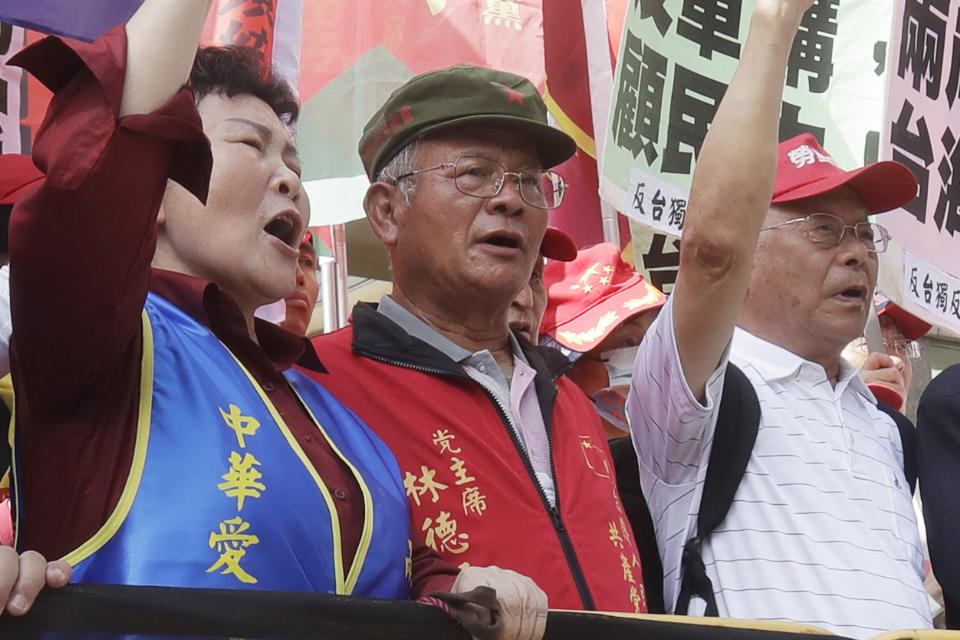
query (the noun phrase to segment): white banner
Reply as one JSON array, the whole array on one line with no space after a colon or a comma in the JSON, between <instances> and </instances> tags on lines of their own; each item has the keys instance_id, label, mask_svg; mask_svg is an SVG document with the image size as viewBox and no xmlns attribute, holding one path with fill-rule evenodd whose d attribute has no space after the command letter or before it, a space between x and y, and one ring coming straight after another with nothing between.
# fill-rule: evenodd
<instances>
[{"instance_id":1,"label":"white banner","mask_svg":"<svg viewBox=\"0 0 960 640\"><path fill-rule=\"evenodd\" d=\"M677 200L675 217L685 206L696 158L712 118L738 63L755 3L751 0L702 3L673 1L669 2L629 2L620 48L606 140L602 153L601 198L645 225L653 221L653 214L640 215L639 198L645 206L654 198L665 201L664 219L673 200ZM879 156L886 74L885 60L893 9L892 3L873 0L817 0L802 22L789 59L780 125L781 140L811 131L844 168L851 169L875 160ZM668 231L662 218L653 228L678 235L677 223Z\"/></svg>"},{"instance_id":2,"label":"white banner","mask_svg":"<svg viewBox=\"0 0 960 640\"><path fill-rule=\"evenodd\" d=\"M908 252L904 252L904 269L902 285L903 298L906 309L921 317L929 319L960 334L960 279L925 261Z\"/></svg>"}]
</instances>

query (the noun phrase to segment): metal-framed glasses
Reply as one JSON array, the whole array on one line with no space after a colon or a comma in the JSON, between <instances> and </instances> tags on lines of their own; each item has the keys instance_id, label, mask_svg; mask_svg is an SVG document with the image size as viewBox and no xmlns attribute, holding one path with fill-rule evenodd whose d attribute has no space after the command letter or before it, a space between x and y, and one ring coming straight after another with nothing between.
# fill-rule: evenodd
<instances>
[{"instance_id":1,"label":"metal-framed glasses","mask_svg":"<svg viewBox=\"0 0 960 640\"><path fill-rule=\"evenodd\" d=\"M892 348L902 357L910 359L915 359L920 358L922 354L922 350L919 342L913 340L901 339L897 339L891 340L883 339L883 345L885 350Z\"/></svg>"},{"instance_id":2,"label":"metal-framed glasses","mask_svg":"<svg viewBox=\"0 0 960 640\"><path fill-rule=\"evenodd\" d=\"M507 171L503 165L498 162L482 156L465 155L460 157L454 162L443 163L430 167L409 172L396 177L397 181L423 173L437 170L452 171L452 175L448 174L444 177L452 178L458 191L467 195L485 199L495 196L501 192L507 176L515 178L520 197L527 204L540 209L553 209L561 205L568 185L560 175L553 171L530 168L517 171Z\"/></svg>"},{"instance_id":3,"label":"metal-framed glasses","mask_svg":"<svg viewBox=\"0 0 960 640\"><path fill-rule=\"evenodd\" d=\"M797 229L810 241L828 247L837 247L842 241L845 233L849 228L855 236L866 248L869 253L880 253L886 250L890 237L888 230L881 225L869 222L861 222L855 225L847 225L840 217L827 213L817 213L793 219L763 228L759 231L766 231L790 225Z\"/></svg>"}]
</instances>

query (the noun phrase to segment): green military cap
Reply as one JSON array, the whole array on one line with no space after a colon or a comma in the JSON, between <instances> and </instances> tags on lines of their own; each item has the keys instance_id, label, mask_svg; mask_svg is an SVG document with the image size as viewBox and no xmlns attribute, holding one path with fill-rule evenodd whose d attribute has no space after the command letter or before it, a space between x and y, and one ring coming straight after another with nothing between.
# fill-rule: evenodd
<instances>
[{"instance_id":1,"label":"green military cap","mask_svg":"<svg viewBox=\"0 0 960 640\"><path fill-rule=\"evenodd\" d=\"M527 79L511 73L465 64L460 64L449 68L417 75L395 91L366 124L359 145L360 156L368 176L372 180L387 162L408 143L423 134L456 124L497 124L515 128L536 143L543 168L552 167L570 158L576 151L576 143L569 135L547 124L547 108L535 86Z\"/></svg>"}]
</instances>

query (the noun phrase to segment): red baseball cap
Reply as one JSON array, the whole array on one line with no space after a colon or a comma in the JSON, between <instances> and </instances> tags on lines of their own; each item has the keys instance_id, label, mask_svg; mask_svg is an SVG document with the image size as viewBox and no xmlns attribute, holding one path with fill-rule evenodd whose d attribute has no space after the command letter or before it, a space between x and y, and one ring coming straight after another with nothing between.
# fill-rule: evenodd
<instances>
[{"instance_id":1,"label":"red baseball cap","mask_svg":"<svg viewBox=\"0 0 960 640\"><path fill-rule=\"evenodd\" d=\"M646 311L662 307L668 298L622 259L618 246L610 243L601 243L581 250L574 261L568 262L550 262L545 267L544 280L548 293L548 304L542 320L541 333L548 334L561 344L577 352L587 352L594 348L625 321Z\"/></svg>"},{"instance_id":2,"label":"red baseball cap","mask_svg":"<svg viewBox=\"0 0 960 640\"><path fill-rule=\"evenodd\" d=\"M878 316L889 315L896 323L902 333L907 340L916 340L925 335L932 329L933 325L908 312L898 305L886 298L879 295L875 297L875 306Z\"/></svg>"},{"instance_id":3,"label":"red baseball cap","mask_svg":"<svg viewBox=\"0 0 960 640\"><path fill-rule=\"evenodd\" d=\"M783 203L795 201L826 193L844 185L849 185L856 190L871 213L882 213L905 205L916 197L918 190L918 180L905 165L894 161L882 161L851 171L843 171L812 134L805 133L778 144L778 168L772 203Z\"/></svg>"},{"instance_id":4,"label":"red baseball cap","mask_svg":"<svg viewBox=\"0 0 960 640\"><path fill-rule=\"evenodd\" d=\"M300 247L308 246L316 252L314 241L314 236L313 232L308 229L304 234L302 238L300 243Z\"/></svg>"},{"instance_id":5,"label":"red baseball cap","mask_svg":"<svg viewBox=\"0 0 960 640\"><path fill-rule=\"evenodd\" d=\"M577 256L577 248L575 243L571 236L558 228L554 227L547 227L540 249L540 254L549 259L567 262L574 260Z\"/></svg>"},{"instance_id":6,"label":"red baseball cap","mask_svg":"<svg viewBox=\"0 0 960 640\"><path fill-rule=\"evenodd\" d=\"M0 205L14 205L20 197L35 186L44 178L44 174L35 165L31 157L17 154L2 154L0 158Z\"/></svg>"}]
</instances>

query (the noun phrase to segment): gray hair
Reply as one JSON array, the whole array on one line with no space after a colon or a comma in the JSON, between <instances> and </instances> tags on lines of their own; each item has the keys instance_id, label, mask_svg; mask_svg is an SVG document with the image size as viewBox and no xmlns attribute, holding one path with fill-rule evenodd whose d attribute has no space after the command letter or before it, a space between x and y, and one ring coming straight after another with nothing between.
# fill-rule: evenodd
<instances>
[{"instance_id":1,"label":"gray hair","mask_svg":"<svg viewBox=\"0 0 960 640\"><path fill-rule=\"evenodd\" d=\"M376 180L398 185L397 186L408 205L416 190L416 180L397 180L397 177L416 171L416 158L420 142L422 138L418 137L406 145L384 165L376 177Z\"/></svg>"}]
</instances>

